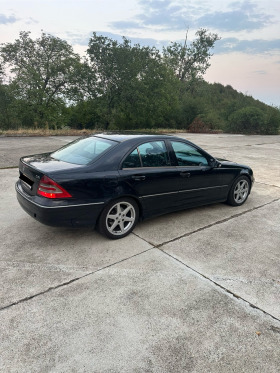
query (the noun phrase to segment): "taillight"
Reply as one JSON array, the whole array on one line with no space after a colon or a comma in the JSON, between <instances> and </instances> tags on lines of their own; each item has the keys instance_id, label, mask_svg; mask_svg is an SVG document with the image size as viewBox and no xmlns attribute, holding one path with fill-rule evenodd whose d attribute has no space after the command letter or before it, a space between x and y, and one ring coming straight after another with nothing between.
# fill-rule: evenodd
<instances>
[{"instance_id":1,"label":"taillight","mask_svg":"<svg viewBox=\"0 0 280 373\"><path fill-rule=\"evenodd\" d=\"M52 198L50 199L59 198L71 198L72 196L63 188L58 184L48 177L44 175L40 180L39 185L37 190L37 194L47 198Z\"/></svg>"}]
</instances>

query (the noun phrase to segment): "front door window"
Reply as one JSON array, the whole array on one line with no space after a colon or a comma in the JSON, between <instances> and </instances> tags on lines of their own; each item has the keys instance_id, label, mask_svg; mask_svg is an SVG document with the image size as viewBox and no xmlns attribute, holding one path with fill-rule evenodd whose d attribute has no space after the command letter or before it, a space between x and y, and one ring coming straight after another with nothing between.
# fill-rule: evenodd
<instances>
[{"instance_id":1,"label":"front door window","mask_svg":"<svg viewBox=\"0 0 280 373\"><path fill-rule=\"evenodd\" d=\"M178 164L178 166L208 166L208 162L207 160L197 149L190 145L182 142L176 141L171 141L171 144L175 154Z\"/></svg>"}]
</instances>

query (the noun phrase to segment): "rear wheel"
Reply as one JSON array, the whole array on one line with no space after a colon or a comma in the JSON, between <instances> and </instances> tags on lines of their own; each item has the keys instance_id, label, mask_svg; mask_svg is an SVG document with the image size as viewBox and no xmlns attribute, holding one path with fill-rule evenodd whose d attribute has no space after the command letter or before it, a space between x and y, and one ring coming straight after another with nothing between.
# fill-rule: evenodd
<instances>
[{"instance_id":1,"label":"rear wheel","mask_svg":"<svg viewBox=\"0 0 280 373\"><path fill-rule=\"evenodd\" d=\"M227 202L231 205L234 206L239 206L243 204L247 200L249 193L250 189L250 185L249 180L246 176L241 176L236 180L232 186L228 196Z\"/></svg>"},{"instance_id":2,"label":"rear wheel","mask_svg":"<svg viewBox=\"0 0 280 373\"><path fill-rule=\"evenodd\" d=\"M112 239L117 239L122 238L129 234L134 228L138 220L139 214L139 209L137 203L133 199L127 198L117 200L113 201L106 206L102 212L99 219L98 225L98 229L100 233Z\"/></svg>"}]
</instances>

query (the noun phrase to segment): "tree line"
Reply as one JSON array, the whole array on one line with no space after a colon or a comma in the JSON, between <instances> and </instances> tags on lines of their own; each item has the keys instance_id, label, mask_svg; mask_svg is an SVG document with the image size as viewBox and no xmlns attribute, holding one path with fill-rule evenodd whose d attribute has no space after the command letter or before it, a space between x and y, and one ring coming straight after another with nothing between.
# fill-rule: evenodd
<instances>
[{"instance_id":1,"label":"tree line","mask_svg":"<svg viewBox=\"0 0 280 373\"><path fill-rule=\"evenodd\" d=\"M211 52L219 36L204 29L196 31L196 39L189 43L187 35L183 43L172 43L160 51L155 47L142 46L138 44L133 44L124 36L121 42L95 33L90 38L85 58L81 58L66 41L45 33L36 39L32 39L29 32L23 31L13 43L0 44L0 125L2 129L35 128L61 128L119 130L170 128L201 132L218 130L241 133L275 134L279 132L280 116L279 109L272 107L236 91L230 86L208 83L202 78L210 65Z\"/></svg>"}]
</instances>

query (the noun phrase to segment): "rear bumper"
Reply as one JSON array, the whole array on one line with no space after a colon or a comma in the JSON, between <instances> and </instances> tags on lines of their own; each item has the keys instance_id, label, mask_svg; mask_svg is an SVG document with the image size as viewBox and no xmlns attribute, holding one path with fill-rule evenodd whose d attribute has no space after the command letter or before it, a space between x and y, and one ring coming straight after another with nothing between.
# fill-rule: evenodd
<instances>
[{"instance_id":1,"label":"rear bumper","mask_svg":"<svg viewBox=\"0 0 280 373\"><path fill-rule=\"evenodd\" d=\"M36 220L46 225L53 226L95 226L97 220L104 206L104 202L90 203L79 203L64 201L53 201L43 197L35 196L28 196L22 188L18 180L15 186L18 201L24 211Z\"/></svg>"}]
</instances>

